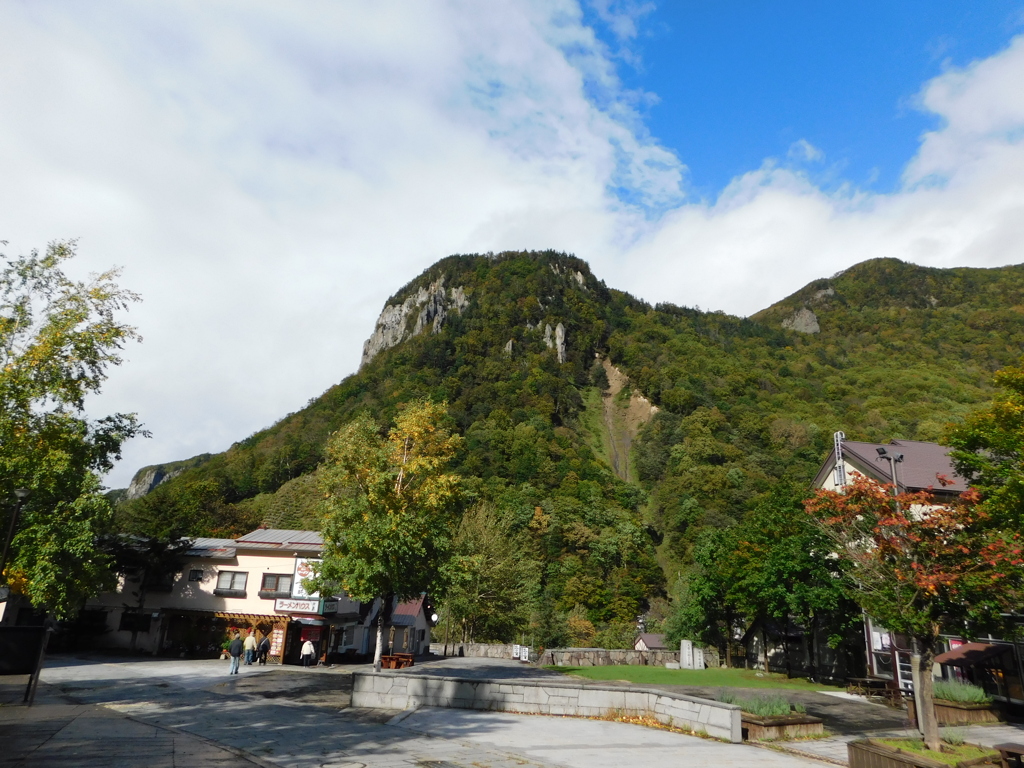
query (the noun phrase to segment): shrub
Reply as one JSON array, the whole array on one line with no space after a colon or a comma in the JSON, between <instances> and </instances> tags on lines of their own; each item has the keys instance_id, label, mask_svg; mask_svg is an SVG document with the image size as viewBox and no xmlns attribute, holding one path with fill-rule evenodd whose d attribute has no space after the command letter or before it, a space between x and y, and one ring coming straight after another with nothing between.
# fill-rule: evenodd
<instances>
[{"instance_id":1,"label":"shrub","mask_svg":"<svg viewBox=\"0 0 1024 768\"><path fill-rule=\"evenodd\" d=\"M943 741L954 746L962 746L966 740L966 730L959 727L952 727L942 729L941 733Z\"/></svg>"},{"instance_id":2,"label":"shrub","mask_svg":"<svg viewBox=\"0 0 1024 768\"><path fill-rule=\"evenodd\" d=\"M789 715L794 710L799 713L806 713L805 707L800 704L792 705L784 696L777 694L764 695L747 698L728 691L724 691L719 694L719 700L725 703L736 704L745 712L760 717L768 717Z\"/></svg>"},{"instance_id":3,"label":"shrub","mask_svg":"<svg viewBox=\"0 0 1024 768\"><path fill-rule=\"evenodd\" d=\"M991 703L992 699L980 686L954 681L945 681L935 680L934 685L934 698L959 703L971 703L986 704Z\"/></svg>"}]
</instances>

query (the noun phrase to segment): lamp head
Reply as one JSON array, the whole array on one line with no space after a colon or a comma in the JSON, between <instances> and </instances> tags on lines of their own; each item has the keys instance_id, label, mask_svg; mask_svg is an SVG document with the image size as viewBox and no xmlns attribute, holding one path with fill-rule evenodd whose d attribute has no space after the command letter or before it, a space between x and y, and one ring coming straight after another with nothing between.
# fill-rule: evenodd
<instances>
[{"instance_id":1,"label":"lamp head","mask_svg":"<svg viewBox=\"0 0 1024 768\"><path fill-rule=\"evenodd\" d=\"M18 488L14 490L15 497L20 501L25 501L31 494L31 490L26 488Z\"/></svg>"},{"instance_id":2,"label":"lamp head","mask_svg":"<svg viewBox=\"0 0 1024 768\"><path fill-rule=\"evenodd\" d=\"M878 455L883 457L888 455L887 453L887 449L884 447L878 447L877 446L876 451Z\"/></svg>"},{"instance_id":3,"label":"lamp head","mask_svg":"<svg viewBox=\"0 0 1024 768\"><path fill-rule=\"evenodd\" d=\"M901 453L896 453L891 455L891 457L894 461L898 463L903 461L904 455Z\"/></svg>"}]
</instances>

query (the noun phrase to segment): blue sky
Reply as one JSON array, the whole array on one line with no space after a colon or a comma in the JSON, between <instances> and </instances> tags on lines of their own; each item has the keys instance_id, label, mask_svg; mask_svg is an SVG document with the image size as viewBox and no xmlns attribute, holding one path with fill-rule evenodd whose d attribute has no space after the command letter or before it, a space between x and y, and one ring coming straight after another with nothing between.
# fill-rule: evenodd
<instances>
[{"instance_id":1,"label":"blue sky","mask_svg":"<svg viewBox=\"0 0 1024 768\"><path fill-rule=\"evenodd\" d=\"M110 482L123 487L136 467L222 449L295 409L354 371L386 298L433 263L449 254L551 248L577 254L609 285L646 299L750 315L804 286L868 258L890 257L925 265L990 267L1024 261L1024 0L857 2L574 0L302 0L162 0L159 4L126 0L7 0L0 5L0 233L7 253L27 252L55 239L78 238L81 272L123 266L123 283L144 297L130 315L143 337L90 408L138 413L155 437L132 442Z\"/></svg>"},{"instance_id":2,"label":"blue sky","mask_svg":"<svg viewBox=\"0 0 1024 768\"><path fill-rule=\"evenodd\" d=\"M922 133L936 124L937 118L921 111L915 102L923 83L952 66L962 66L994 54L1024 28L1024 3L1013 1L900 0L896 2L827 2L780 0L677 0L648 5L637 19L637 37L623 42L589 5L586 17L612 52L625 48L629 55L619 59L618 72L626 88L654 94L657 98L641 112L649 131L688 166L691 192L713 198L734 178L770 157L785 158L792 143L802 138L825 153L824 162L816 172L824 179L847 180L866 188L889 191L897 185L904 167L915 153Z\"/></svg>"}]
</instances>

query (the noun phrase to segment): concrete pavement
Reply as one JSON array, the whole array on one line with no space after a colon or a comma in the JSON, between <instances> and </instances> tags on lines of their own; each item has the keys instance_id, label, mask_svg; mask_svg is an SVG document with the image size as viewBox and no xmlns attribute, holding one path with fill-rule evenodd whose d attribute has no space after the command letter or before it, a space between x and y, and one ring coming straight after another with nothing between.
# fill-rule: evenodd
<instances>
[{"instance_id":1,"label":"concrete pavement","mask_svg":"<svg viewBox=\"0 0 1024 768\"><path fill-rule=\"evenodd\" d=\"M344 697L344 675L339 671L244 667L241 675L228 677L226 662L161 660L131 661L55 658L43 673L44 695L58 694L97 709L85 710L54 734L66 731L64 750L40 727L36 728L37 749L0 759L11 765L108 765L114 768L187 764L174 756L201 749L216 750L188 765L218 765L223 761L300 768L335 766L395 768L427 764L484 768L554 767L601 768L643 762L646 768L761 766L765 768L809 768L822 763L746 745L726 744L677 733L614 722L442 709L419 710L389 725L393 712L342 709L329 696ZM26 722L10 716L13 708L0 707L0 725L24 734ZM71 751L82 756L77 763L58 762ZM98 715L82 721L83 714L106 711L109 723ZM102 754L115 759L92 763ZM332 682L337 681L338 693L332 694Z\"/></svg>"}]
</instances>

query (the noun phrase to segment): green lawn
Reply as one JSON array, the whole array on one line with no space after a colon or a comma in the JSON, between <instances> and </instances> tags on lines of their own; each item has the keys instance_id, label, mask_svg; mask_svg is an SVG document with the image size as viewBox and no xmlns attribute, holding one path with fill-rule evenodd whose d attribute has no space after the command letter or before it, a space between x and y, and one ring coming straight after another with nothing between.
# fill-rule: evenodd
<instances>
[{"instance_id":1,"label":"green lawn","mask_svg":"<svg viewBox=\"0 0 1024 768\"><path fill-rule=\"evenodd\" d=\"M607 680L626 681L637 684L660 684L717 687L762 688L801 690L826 690L839 688L819 683L812 683L800 678L787 679L784 675L760 673L754 670L737 669L671 670L663 667L620 665L593 667L545 667L550 670L595 680Z\"/></svg>"}]
</instances>

